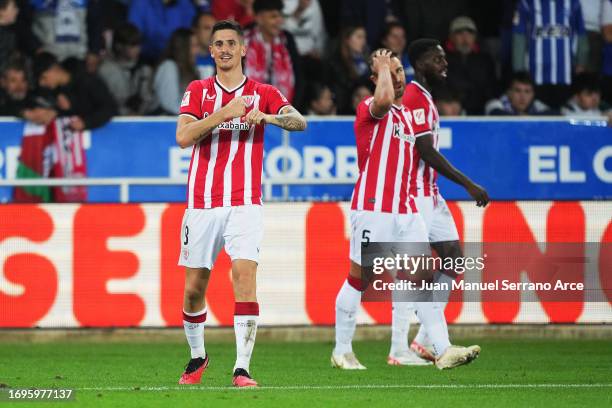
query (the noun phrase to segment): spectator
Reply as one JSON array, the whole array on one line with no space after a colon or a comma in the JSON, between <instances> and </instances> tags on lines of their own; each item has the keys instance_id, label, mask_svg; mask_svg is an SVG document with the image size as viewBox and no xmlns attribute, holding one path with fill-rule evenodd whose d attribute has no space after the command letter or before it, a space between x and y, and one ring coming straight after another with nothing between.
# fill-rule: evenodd
<instances>
[{"instance_id":1,"label":"spectator","mask_svg":"<svg viewBox=\"0 0 612 408\"><path fill-rule=\"evenodd\" d=\"M212 11L212 6L213 0L192 0L196 8L199 13L211 13Z\"/></svg>"},{"instance_id":2,"label":"spectator","mask_svg":"<svg viewBox=\"0 0 612 408\"><path fill-rule=\"evenodd\" d=\"M468 115L479 115L483 114L485 103L496 95L496 87L497 79L495 73L495 67L493 59L487 54L481 51L476 41L477 35L477 27L470 17L461 16L454 19L449 27L450 37L446 44L448 65L447 82L448 86L459 92L461 103Z\"/></svg>"},{"instance_id":3,"label":"spectator","mask_svg":"<svg viewBox=\"0 0 612 408\"><path fill-rule=\"evenodd\" d=\"M612 104L612 0L608 0L604 3L602 17L602 33L604 41L602 68L603 79L602 82L602 94L603 98L607 103Z\"/></svg>"},{"instance_id":4,"label":"spectator","mask_svg":"<svg viewBox=\"0 0 612 408\"><path fill-rule=\"evenodd\" d=\"M237 21L242 27L246 27L254 22L254 14L253 6L254 0L217 0L212 2L212 15L218 20L224 20L228 19Z\"/></svg>"},{"instance_id":5,"label":"spectator","mask_svg":"<svg viewBox=\"0 0 612 408\"><path fill-rule=\"evenodd\" d=\"M182 96L189 83L198 78L198 74L195 65L195 60L198 49L198 44L195 36L190 29L181 28L175 31L170 38L165 54L164 59L157 69L154 79L154 89L159 103L163 112L169 115L176 115L179 110Z\"/></svg>"},{"instance_id":6,"label":"spectator","mask_svg":"<svg viewBox=\"0 0 612 408\"><path fill-rule=\"evenodd\" d=\"M568 99L572 73L583 71L588 60L588 44L579 0L554 0L538 2L542 7L534 7L534 0L523 0L518 3L517 15L514 20L512 61L514 72L528 70L534 79L536 86L536 95L547 104L556 109ZM576 55L572 53L573 40L577 39ZM529 66L526 65L528 53Z\"/></svg>"},{"instance_id":7,"label":"spectator","mask_svg":"<svg viewBox=\"0 0 612 408\"><path fill-rule=\"evenodd\" d=\"M474 0L397 0L400 15L406 31L406 36L409 43L419 38L431 38L438 39L441 43L448 38L448 31L450 22L456 17L469 14L469 3Z\"/></svg>"},{"instance_id":8,"label":"spectator","mask_svg":"<svg viewBox=\"0 0 612 408\"><path fill-rule=\"evenodd\" d=\"M0 78L0 116L21 116L23 110L27 107L28 87L27 75L25 67L21 64L17 62L11 62L2 70Z\"/></svg>"},{"instance_id":9,"label":"spectator","mask_svg":"<svg viewBox=\"0 0 612 408\"><path fill-rule=\"evenodd\" d=\"M301 65L304 77L313 82L328 82L329 78L325 78L325 72L323 63L321 58L324 53L327 39L321 8L318 0L284 0L284 6L285 21L284 28L293 35L296 43L297 50L301 58Z\"/></svg>"},{"instance_id":10,"label":"spectator","mask_svg":"<svg viewBox=\"0 0 612 408\"><path fill-rule=\"evenodd\" d=\"M505 95L497 99L491 100L486 104L485 111L486 115L494 115L505 116L510 115L514 116L525 115L550 115L554 113L549 107L540 101L535 99L534 83L530 76L527 72L519 72L513 74L510 84Z\"/></svg>"},{"instance_id":11,"label":"spectator","mask_svg":"<svg viewBox=\"0 0 612 408\"><path fill-rule=\"evenodd\" d=\"M434 95L434 100L439 113L442 116L465 116L466 113L462 105L461 99L457 92L447 87L437 89Z\"/></svg>"},{"instance_id":12,"label":"spectator","mask_svg":"<svg viewBox=\"0 0 612 408\"><path fill-rule=\"evenodd\" d=\"M381 39L381 46L390 50L400 57L400 59L404 68L407 83L411 81L414 77L414 69L410 64L406 48L407 40L406 42L405 30L402 24L397 22L392 22L387 24L383 32Z\"/></svg>"},{"instance_id":13,"label":"spectator","mask_svg":"<svg viewBox=\"0 0 612 408\"><path fill-rule=\"evenodd\" d=\"M363 99L372 96L373 94L371 90L368 86L365 81L358 82L354 87L351 93L351 104L350 108L347 113L353 115L356 113L356 109Z\"/></svg>"},{"instance_id":14,"label":"spectator","mask_svg":"<svg viewBox=\"0 0 612 408\"><path fill-rule=\"evenodd\" d=\"M512 75L513 71L512 64L512 44L514 19L516 15L517 5L519 0L501 0L502 13L501 20L501 24L499 28L500 40L500 45L499 54L496 62L501 78L501 83L507 83Z\"/></svg>"},{"instance_id":15,"label":"spectator","mask_svg":"<svg viewBox=\"0 0 612 408\"><path fill-rule=\"evenodd\" d=\"M336 114L336 108L333 94L329 87L321 83L316 82L309 85L308 100L308 105L307 114L324 116Z\"/></svg>"},{"instance_id":16,"label":"spectator","mask_svg":"<svg viewBox=\"0 0 612 408\"><path fill-rule=\"evenodd\" d=\"M53 1L37 0L29 0L33 11L33 21L32 30L43 44L43 48L57 57L60 61L70 57L75 57L79 59L86 59L87 68L91 72L95 72L99 63L102 46L101 18L100 14L99 1L92 1L80 0L76 1L62 0Z\"/></svg>"},{"instance_id":17,"label":"spectator","mask_svg":"<svg viewBox=\"0 0 612 408\"><path fill-rule=\"evenodd\" d=\"M87 73L83 65L74 59L67 59L61 64L53 54L43 52L36 56L33 66L35 77L40 87L49 91L51 96L51 107L58 116L67 116L71 117L70 127L76 131L95 128L105 125L116 113L116 105L112 96L104 83L97 76Z\"/></svg>"},{"instance_id":18,"label":"spectator","mask_svg":"<svg viewBox=\"0 0 612 408\"><path fill-rule=\"evenodd\" d=\"M283 20L282 10L283 6L282 0L255 0L253 6L256 24L245 32L245 42L247 46L246 61L246 71L250 78L256 81L273 85L295 106L301 106L303 85L299 55L292 34L282 30Z\"/></svg>"},{"instance_id":19,"label":"spectator","mask_svg":"<svg viewBox=\"0 0 612 408\"><path fill-rule=\"evenodd\" d=\"M367 62L367 54L366 33L364 28L360 26L348 27L342 30L336 50L332 54L329 61L331 72L331 78L333 78L333 90L337 100L338 110L340 114L349 114L354 113L351 108L351 94L356 84L360 81L367 79L369 72L369 68Z\"/></svg>"},{"instance_id":20,"label":"spectator","mask_svg":"<svg viewBox=\"0 0 612 408\"><path fill-rule=\"evenodd\" d=\"M586 63L585 70L592 73L599 73L601 69L601 63L603 43L602 34L602 18L604 3L610 0L580 0L581 7L588 43L588 58Z\"/></svg>"},{"instance_id":21,"label":"spectator","mask_svg":"<svg viewBox=\"0 0 612 408\"><path fill-rule=\"evenodd\" d=\"M601 99L601 91L598 79L594 74L584 73L576 76L572 85L573 95L561 110L561 113L566 116L579 117L600 117L607 113L610 108L602 104Z\"/></svg>"},{"instance_id":22,"label":"spectator","mask_svg":"<svg viewBox=\"0 0 612 408\"><path fill-rule=\"evenodd\" d=\"M400 12L398 0L342 0L341 21L344 26L363 26L367 34L367 42L369 49L374 49L377 45L381 38L385 27L389 22L399 21Z\"/></svg>"},{"instance_id":23,"label":"spectator","mask_svg":"<svg viewBox=\"0 0 612 408\"><path fill-rule=\"evenodd\" d=\"M180 28L189 28L196 14L196 10L191 0L132 0L128 14L129 21L138 27L143 36L142 55L146 62L151 63L157 62L171 34Z\"/></svg>"},{"instance_id":24,"label":"spectator","mask_svg":"<svg viewBox=\"0 0 612 408\"><path fill-rule=\"evenodd\" d=\"M143 115L153 112L158 105L152 89L152 69L140 61L141 43L141 34L137 27L127 22L118 26L114 34L112 49L112 55L105 59L100 66L98 74L105 83L117 103L119 115Z\"/></svg>"},{"instance_id":25,"label":"spectator","mask_svg":"<svg viewBox=\"0 0 612 408\"><path fill-rule=\"evenodd\" d=\"M200 13L194 20L193 28L198 44L198 52L196 56L196 66L201 79L207 78L215 74L215 64L209 49L212 30L216 20L212 14L208 13Z\"/></svg>"},{"instance_id":26,"label":"spectator","mask_svg":"<svg viewBox=\"0 0 612 408\"><path fill-rule=\"evenodd\" d=\"M326 33L321 10L318 0L285 0L284 5L284 13L287 17L285 19L284 29L291 33L295 40L298 52L302 56L308 56L319 59L322 56L326 42Z\"/></svg>"},{"instance_id":27,"label":"spectator","mask_svg":"<svg viewBox=\"0 0 612 408\"><path fill-rule=\"evenodd\" d=\"M14 58L22 54L32 56L41 46L40 42L31 31L31 23L26 16L19 8L16 0L0 0L0 70Z\"/></svg>"}]
</instances>

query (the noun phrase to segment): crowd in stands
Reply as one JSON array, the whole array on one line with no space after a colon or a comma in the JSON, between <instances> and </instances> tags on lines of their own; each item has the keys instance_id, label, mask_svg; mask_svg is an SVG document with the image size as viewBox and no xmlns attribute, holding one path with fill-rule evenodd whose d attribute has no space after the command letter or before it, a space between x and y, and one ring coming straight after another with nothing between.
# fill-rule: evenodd
<instances>
[{"instance_id":1,"label":"crowd in stands","mask_svg":"<svg viewBox=\"0 0 612 408\"><path fill-rule=\"evenodd\" d=\"M402 60L408 82L415 74L406 52L408 43L422 37L437 38L445 48L448 62L448 82L432 93L442 115L565 115L591 117L609 114L612 101L612 0L197 0L0 0L0 116L19 116L42 125L59 116L69 116L74 130L97 128L116 115L176 115L184 90L191 81L214 75L214 63L208 50L213 25L221 19L234 19L244 27L247 52L244 62L246 76L275 86L303 112L313 115L351 115L361 99L373 93L367 61L369 53L380 46L390 49Z\"/></svg>"}]
</instances>

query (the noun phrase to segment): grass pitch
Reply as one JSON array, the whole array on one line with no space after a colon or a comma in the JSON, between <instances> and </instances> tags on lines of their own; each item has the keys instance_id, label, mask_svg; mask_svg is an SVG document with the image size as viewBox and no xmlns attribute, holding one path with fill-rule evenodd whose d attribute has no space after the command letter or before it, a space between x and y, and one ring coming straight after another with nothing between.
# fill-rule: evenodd
<instances>
[{"instance_id":1,"label":"grass pitch","mask_svg":"<svg viewBox=\"0 0 612 408\"><path fill-rule=\"evenodd\" d=\"M187 343L148 343L145 337L141 343L103 343L61 342L45 344L0 344L0 387L27 388L72 388L76 390L74 402L48 403L0 402L0 407L50 406L165 407L314 407L430 407L434 406L471 407L567 407L612 407L612 347L608 340L504 340L478 341L483 350L480 358L470 365L447 371L440 371L432 367L389 367L385 361L389 343L379 341L355 342L354 348L362 363L368 367L367 371L351 372L329 368L332 343L273 343L260 341L256 345L251 368L252 374L262 387L258 389L235 389L230 386L235 345L230 343L207 343L206 348L212 360L200 386L178 386L177 381L188 358ZM473 344L462 339L458 344Z\"/></svg>"}]
</instances>

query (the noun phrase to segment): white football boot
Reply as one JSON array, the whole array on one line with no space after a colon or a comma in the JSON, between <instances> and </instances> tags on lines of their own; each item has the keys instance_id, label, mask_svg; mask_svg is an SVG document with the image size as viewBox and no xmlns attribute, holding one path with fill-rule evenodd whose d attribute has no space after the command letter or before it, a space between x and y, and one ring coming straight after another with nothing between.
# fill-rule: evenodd
<instances>
[{"instance_id":1,"label":"white football boot","mask_svg":"<svg viewBox=\"0 0 612 408\"><path fill-rule=\"evenodd\" d=\"M432 362L421 358L412 351L410 350L407 350L392 354L387 357L387 365L417 366L422 366L431 365Z\"/></svg>"},{"instance_id":2,"label":"white football boot","mask_svg":"<svg viewBox=\"0 0 612 408\"><path fill-rule=\"evenodd\" d=\"M353 352L349 352L341 355L336 355L332 354L331 359L331 364L333 368L338 368L348 370L364 370L367 368L361 364L357 359Z\"/></svg>"},{"instance_id":3,"label":"white football boot","mask_svg":"<svg viewBox=\"0 0 612 408\"><path fill-rule=\"evenodd\" d=\"M451 345L446 350L441 356L437 358L435 364L437 368L441 370L454 368L469 363L478 357L481 349L478 345L469 346L467 347Z\"/></svg>"}]
</instances>

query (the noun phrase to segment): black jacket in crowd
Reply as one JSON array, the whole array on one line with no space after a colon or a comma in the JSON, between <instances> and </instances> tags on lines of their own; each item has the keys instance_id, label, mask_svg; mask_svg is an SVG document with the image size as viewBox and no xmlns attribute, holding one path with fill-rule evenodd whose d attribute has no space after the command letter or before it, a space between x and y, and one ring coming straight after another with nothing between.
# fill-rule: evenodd
<instances>
[{"instance_id":1,"label":"black jacket in crowd","mask_svg":"<svg viewBox=\"0 0 612 408\"><path fill-rule=\"evenodd\" d=\"M473 52L467 55L463 55L456 51L448 51L446 55L448 63L447 85L451 89L459 93L463 107L468 115L482 115L484 111L484 106L487 101L495 97L499 93L496 87L497 81L494 62L489 55L481 52Z\"/></svg>"},{"instance_id":2,"label":"black jacket in crowd","mask_svg":"<svg viewBox=\"0 0 612 408\"><path fill-rule=\"evenodd\" d=\"M63 63L64 68L70 73L71 77L70 81L66 86L60 87L53 92L55 97L64 94L70 102L71 106L69 110L62 110L56 107L59 116L70 116L75 115L81 117L85 123L87 129L97 128L102 126L112 119L113 116L117 114L117 109L116 102L103 81L98 76L87 73L79 60L69 59Z\"/></svg>"}]
</instances>

